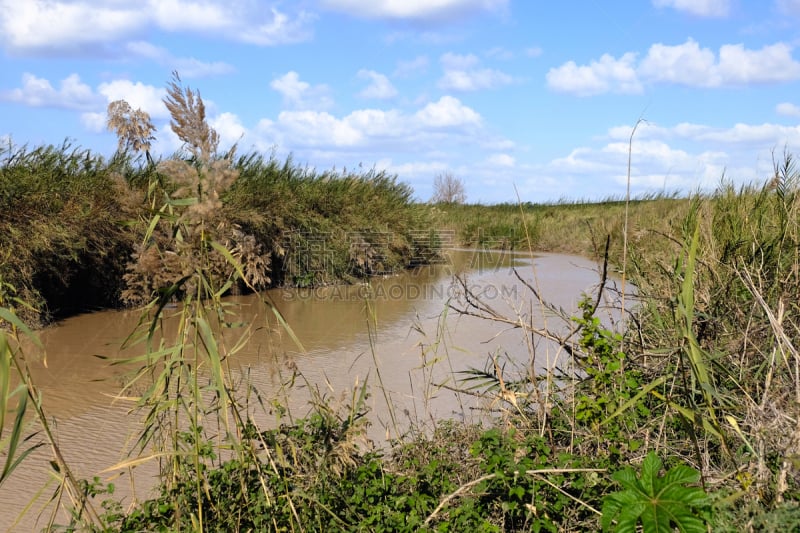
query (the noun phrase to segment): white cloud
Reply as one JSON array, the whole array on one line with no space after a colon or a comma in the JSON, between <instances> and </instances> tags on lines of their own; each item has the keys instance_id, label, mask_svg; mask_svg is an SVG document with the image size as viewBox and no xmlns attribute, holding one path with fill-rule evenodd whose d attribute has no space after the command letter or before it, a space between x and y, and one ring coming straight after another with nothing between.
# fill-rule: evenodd
<instances>
[{"instance_id":1,"label":"white cloud","mask_svg":"<svg viewBox=\"0 0 800 533\"><path fill-rule=\"evenodd\" d=\"M508 6L508 0L372 0L368 2L361 0L322 0L322 5L330 9L345 13L357 17L399 19L432 20L443 20L466 15L480 11L498 13L504 13Z\"/></svg>"},{"instance_id":2,"label":"white cloud","mask_svg":"<svg viewBox=\"0 0 800 533\"><path fill-rule=\"evenodd\" d=\"M742 44L724 45L720 48L718 59L708 48L700 48L697 42L689 38L684 44L673 46L656 44L651 47L646 58L641 62L639 73L650 81L673 83L696 87L716 87L787 81L800 78L800 64L792 58L792 48L784 43L765 46L759 50L747 50Z\"/></svg>"},{"instance_id":3,"label":"white cloud","mask_svg":"<svg viewBox=\"0 0 800 533\"><path fill-rule=\"evenodd\" d=\"M746 50L742 44L721 46L719 57L718 73L722 85L729 85L755 83L763 83L789 81L800 78L800 65L792 56L792 48L783 42L768 46L765 46L759 50Z\"/></svg>"},{"instance_id":4,"label":"white cloud","mask_svg":"<svg viewBox=\"0 0 800 533\"><path fill-rule=\"evenodd\" d=\"M514 157L507 154L494 154L489 157L487 161L489 164L504 167L512 167L515 165L516 161Z\"/></svg>"},{"instance_id":5,"label":"white cloud","mask_svg":"<svg viewBox=\"0 0 800 533\"><path fill-rule=\"evenodd\" d=\"M497 70L486 68L479 68L480 60L473 54L464 55L446 53L440 59L444 69L444 74L437 84L442 90L472 91L492 88L513 83L513 78L509 75Z\"/></svg>"},{"instance_id":6,"label":"white cloud","mask_svg":"<svg viewBox=\"0 0 800 533\"><path fill-rule=\"evenodd\" d=\"M228 112L224 112L208 120L210 126L219 134L220 144L221 147L227 147L232 146L240 141L248 133L247 129L243 126L238 116Z\"/></svg>"},{"instance_id":7,"label":"white cloud","mask_svg":"<svg viewBox=\"0 0 800 533\"><path fill-rule=\"evenodd\" d=\"M168 113L162 101L166 93L165 89L123 79L101 83L95 90L83 82L77 74L71 74L60 82L58 89L54 88L49 80L27 73L22 76L22 87L0 93L0 98L33 107L52 107L85 111L81 119L86 126L95 132L98 119L96 115L101 113L105 117L105 105L116 100L125 100L135 109L139 108L149 113L152 118L167 118Z\"/></svg>"},{"instance_id":8,"label":"white cloud","mask_svg":"<svg viewBox=\"0 0 800 533\"><path fill-rule=\"evenodd\" d=\"M398 92L386 76L377 72L370 70L363 69L358 72L358 78L369 80L370 84L358 94L364 98L383 99L388 99L392 98L398 94Z\"/></svg>"},{"instance_id":9,"label":"white cloud","mask_svg":"<svg viewBox=\"0 0 800 533\"><path fill-rule=\"evenodd\" d=\"M427 56L422 55L407 61L399 61L395 70L394 75L397 77L408 77L417 74L425 73L429 65L429 61Z\"/></svg>"},{"instance_id":10,"label":"white cloud","mask_svg":"<svg viewBox=\"0 0 800 533\"><path fill-rule=\"evenodd\" d=\"M349 114L345 119L352 127L371 137L394 137L400 135L402 130L408 127L406 118L397 110L391 110L387 111L372 109L364 109L362 110L356 110Z\"/></svg>"},{"instance_id":11,"label":"white cloud","mask_svg":"<svg viewBox=\"0 0 800 533\"><path fill-rule=\"evenodd\" d=\"M610 92L615 92L631 94L642 92L642 87L635 70L635 64L636 55L632 53L626 53L621 58L617 59L607 54L603 55L598 61L594 61L588 65L578 66L574 61L570 61L559 67L550 69L546 75L547 84L552 89L558 92L564 92L582 96L587 96Z\"/></svg>"},{"instance_id":12,"label":"white cloud","mask_svg":"<svg viewBox=\"0 0 800 533\"><path fill-rule=\"evenodd\" d=\"M692 153L680 148L676 148L661 140L635 141L632 146L631 191L634 196L642 193L661 191L671 192L677 190L685 192L694 191L699 187L705 189L713 188L719 181L731 159L726 152L705 150L698 153ZM599 148L585 147L574 149L568 156L551 161L542 171L543 175L561 176L563 180L584 183L590 196L605 191L606 196L623 195L627 184L627 166L629 146L627 142L611 142ZM752 173L745 178L753 179Z\"/></svg>"},{"instance_id":13,"label":"white cloud","mask_svg":"<svg viewBox=\"0 0 800 533\"><path fill-rule=\"evenodd\" d=\"M82 82L77 74L72 74L60 82L58 90L54 88L49 80L37 77L29 73L25 73L22 77L22 87L10 90L0 94L0 98L33 107L48 107L83 110L88 110L96 106L101 101L88 85Z\"/></svg>"},{"instance_id":14,"label":"white cloud","mask_svg":"<svg viewBox=\"0 0 800 533\"><path fill-rule=\"evenodd\" d=\"M0 0L0 38L6 47L13 50L62 49L69 51L82 48L88 45L118 40L133 33L146 23L146 10L127 4L109 1L95 3L36 0L21 2L13 0Z\"/></svg>"},{"instance_id":15,"label":"white cloud","mask_svg":"<svg viewBox=\"0 0 800 533\"><path fill-rule=\"evenodd\" d=\"M548 85L552 90L583 96L588 96L610 92L627 93L641 92L643 83L671 83L693 87L712 88L738 86L761 83L776 83L800 79L800 63L792 57L792 48L783 42L769 45L757 50L746 49L742 44L723 45L717 55L708 48L702 48L691 38L681 45L666 45L658 43L651 46L646 56L636 65L636 54L630 52L617 59L607 54L587 65L577 65L573 60L549 71L546 77Z\"/></svg>"},{"instance_id":16,"label":"white cloud","mask_svg":"<svg viewBox=\"0 0 800 533\"><path fill-rule=\"evenodd\" d=\"M666 127L644 122L639 125L635 133L634 144L639 140L677 140L686 141L698 145L711 146L726 151L742 151L743 145L747 145L748 151L771 148L788 144L800 146L800 126L789 126L771 123L753 124L737 123L729 127L714 127L706 125L686 122L679 123L670 127ZM633 127L627 125L610 128L607 135L615 141L621 141L627 145ZM785 111L800 111L796 106L789 104Z\"/></svg>"},{"instance_id":17,"label":"white cloud","mask_svg":"<svg viewBox=\"0 0 800 533\"><path fill-rule=\"evenodd\" d=\"M409 153L415 160L439 161L451 158L465 146L474 146L479 149L487 134L482 128L480 115L453 97L444 97L437 101L428 103L414 112L407 112L397 109L358 109L340 117L326 111L302 110L289 110L281 112L274 120L265 117L243 140L241 144L288 154L290 150L300 161L307 157L315 165L330 166L354 165L361 161L368 165L373 161L376 153L391 153L395 159ZM396 172L396 159L390 171ZM383 161L383 168L390 166L390 162Z\"/></svg>"},{"instance_id":18,"label":"white cloud","mask_svg":"<svg viewBox=\"0 0 800 533\"><path fill-rule=\"evenodd\" d=\"M213 31L227 28L235 24L231 17L233 11L221 3L207 2L201 2L190 0L159 0L147 2L150 14L158 27L170 31L192 30L199 31Z\"/></svg>"},{"instance_id":19,"label":"white cloud","mask_svg":"<svg viewBox=\"0 0 800 533\"><path fill-rule=\"evenodd\" d=\"M255 25L243 24L238 31L239 39L248 43L265 46L296 43L310 40L312 36L310 25L315 17L302 11L293 19L288 15L274 8L271 9L272 19ZM243 23L247 18L242 18ZM259 6L259 2L253 5ZM232 35L237 36L236 31Z\"/></svg>"},{"instance_id":20,"label":"white cloud","mask_svg":"<svg viewBox=\"0 0 800 533\"><path fill-rule=\"evenodd\" d=\"M280 77L275 79L270 83L270 87L280 93L284 98L284 102L291 107L298 109L326 109L332 106L333 103L329 95L329 88L324 84L313 86L304 81L301 81L298 73L294 71L290 71Z\"/></svg>"},{"instance_id":21,"label":"white cloud","mask_svg":"<svg viewBox=\"0 0 800 533\"><path fill-rule=\"evenodd\" d=\"M81 53L90 54L109 53L112 44L126 41L134 36L146 34L151 28L172 32L191 31L264 46L304 41L310 39L313 16L303 11L290 15L274 8L266 9L259 3L246 0L146 0L137 6L117 0L0 0L0 42L6 50L17 53L59 55Z\"/></svg>"},{"instance_id":22,"label":"white cloud","mask_svg":"<svg viewBox=\"0 0 800 533\"><path fill-rule=\"evenodd\" d=\"M458 99L451 96L443 96L439 101L430 103L415 114L415 117L422 125L437 128L470 125L477 125L481 123L481 118L479 114L470 108L461 103Z\"/></svg>"},{"instance_id":23,"label":"white cloud","mask_svg":"<svg viewBox=\"0 0 800 533\"><path fill-rule=\"evenodd\" d=\"M473 54L457 54L449 52L441 56L440 61L445 70L466 70L477 66L480 61L478 57Z\"/></svg>"},{"instance_id":24,"label":"white cloud","mask_svg":"<svg viewBox=\"0 0 800 533\"><path fill-rule=\"evenodd\" d=\"M712 142L727 145L735 145L770 146L774 147L784 145L800 146L800 126L788 126L766 123L758 125L738 123L730 128L719 128L703 127L685 128L684 131L690 132L686 136L691 139L704 142Z\"/></svg>"},{"instance_id":25,"label":"white cloud","mask_svg":"<svg viewBox=\"0 0 800 533\"><path fill-rule=\"evenodd\" d=\"M636 131L632 146L631 186L634 194L664 190L668 191L693 192L699 188L708 191L719 185L723 176L733 184L761 183L772 175L773 152L785 146L792 148L800 147L800 126L787 126L769 123L759 124L737 123L725 128L693 123L679 123L668 127L642 122ZM599 146L582 146L544 166L536 175L547 176L561 176L565 180L583 184L592 198L600 194L622 195L625 190L629 140L633 125L611 127Z\"/></svg>"},{"instance_id":26,"label":"white cloud","mask_svg":"<svg viewBox=\"0 0 800 533\"><path fill-rule=\"evenodd\" d=\"M702 17L725 17L730 13L731 5L731 0L653 0L653 5L660 8L666 7L691 14L692 15Z\"/></svg>"},{"instance_id":27,"label":"white cloud","mask_svg":"<svg viewBox=\"0 0 800 533\"><path fill-rule=\"evenodd\" d=\"M99 133L106 130L106 125L107 117L105 113L95 112L86 112L81 114L80 121L87 130L94 133Z\"/></svg>"},{"instance_id":28,"label":"white cloud","mask_svg":"<svg viewBox=\"0 0 800 533\"><path fill-rule=\"evenodd\" d=\"M162 100L166 94L166 89L144 84L140 82L132 82L128 80L113 80L115 81L101 83L97 88L97 92L104 96L108 103L118 100L124 100L128 102L133 109L141 109L149 114L153 119L162 118L167 118L169 114Z\"/></svg>"},{"instance_id":29,"label":"white cloud","mask_svg":"<svg viewBox=\"0 0 800 533\"><path fill-rule=\"evenodd\" d=\"M203 62L193 57L189 58L183 57L175 57L165 48L156 46L150 43L142 41L127 42L126 49L130 52L140 57L146 58L154 61L158 64L167 67L170 71L177 70L180 74L182 78L191 78L226 74L235 71L233 66L224 62Z\"/></svg>"},{"instance_id":30,"label":"white cloud","mask_svg":"<svg viewBox=\"0 0 800 533\"><path fill-rule=\"evenodd\" d=\"M352 125L347 119L338 119L327 112L309 111L282 111L278 117L278 123L289 138L298 140L303 139L303 146L326 146L341 147L354 146L364 141L363 133Z\"/></svg>"},{"instance_id":31,"label":"white cloud","mask_svg":"<svg viewBox=\"0 0 800 533\"><path fill-rule=\"evenodd\" d=\"M412 162L397 164L389 164L385 167L388 172L396 174L405 178L408 177L412 179L416 179L423 178L427 180L431 180L433 176L448 169L448 165L440 161L434 161L418 162Z\"/></svg>"},{"instance_id":32,"label":"white cloud","mask_svg":"<svg viewBox=\"0 0 800 533\"><path fill-rule=\"evenodd\" d=\"M716 60L714 53L707 48L701 49L696 41L690 39L681 45L671 46L658 43L651 46L646 57L642 61L638 68L639 73L650 80L688 85L708 85L716 82L711 80Z\"/></svg>"},{"instance_id":33,"label":"white cloud","mask_svg":"<svg viewBox=\"0 0 800 533\"><path fill-rule=\"evenodd\" d=\"M776 112L781 115L793 117L800 117L800 106L788 102L779 103L776 107Z\"/></svg>"}]
</instances>

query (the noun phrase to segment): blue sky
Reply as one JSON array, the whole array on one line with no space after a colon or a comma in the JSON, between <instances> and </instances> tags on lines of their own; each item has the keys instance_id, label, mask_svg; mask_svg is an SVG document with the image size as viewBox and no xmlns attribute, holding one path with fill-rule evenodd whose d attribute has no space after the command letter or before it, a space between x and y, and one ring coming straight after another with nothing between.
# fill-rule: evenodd
<instances>
[{"instance_id":1,"label":"blue sky","mask_svg":"<svg viewBox=\"0 0 800 533\"><path fill-rule=\"evenodd\" d=\"M221 135L223 148L237 142L240 152L259 151L323 170L362 167L385 169L411 185L420 200L430 198L434 176L447 171L464 181L469 202L516 201L516 189L523 201L589 200L625 195L629 139L634 125L642 118L633 141L631 193L713 190L723 176L736 183L764 181L772 174L773 156L800 148L800 0L299 0L293 1L231 0L0 0L0 140L32 146L72 139L76 144L110 156L116 146L115 137L104 129L107 103L121 98L149 113L158 129L154 152L170 154L179 147L161 100L173 69L207 101L211 123Z\"/></svg>"}]
</instances>

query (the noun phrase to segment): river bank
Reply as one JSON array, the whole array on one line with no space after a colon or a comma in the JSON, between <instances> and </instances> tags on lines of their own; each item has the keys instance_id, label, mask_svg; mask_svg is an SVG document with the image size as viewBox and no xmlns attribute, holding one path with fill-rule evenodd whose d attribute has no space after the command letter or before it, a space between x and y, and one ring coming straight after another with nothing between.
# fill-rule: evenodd
<instances>
[{"instance_id":1,"label":"river bank","mask_svg":"<svg viewBox=\"0 0 800 533\"><path fill-rule=\"evenodd\" d=\"M205 121L204 107L176 76L165 99L186 154L155 163L148 156L139 174L125 175L132 160L122 155L113 164L61 147L6 156L2 176L2 236L8 242L0 287L0 412L3 416L1 490L29 468L47 476L50 499L39 523L48 529L101 531L196 530L560 531L564 530L729 531L800 528L800 349L800 223L800 178L788 153L766 185L736 188L723 182L712 194L552 206L421 206L412 202L410 189L382 173L314 173L272 160L218 153L218 137ZM48 382L49 364L33 365L39 344L23 320L42 314L42 287L107 288L121 281L118 299L142 309L124 354L88 354L84 344L72 356L132 370L104 377L120 384L104 405L125 405L136 427L109 427L76 454L62 452L60 421L49 417L38 380L58 388L61 375ZM448 230L455 243L500 250L501 257L448 273L446 290L437 274L392 285L402 267L436 260ZM547 262L549 258L508 252L563 246L590 252L601 266L593 272L594 291L561 284L575 271L561 263L547 277L517 261ZM117 486L146 464L155 468L156 491L115 497ZM137 150L150 145L149 116L122 117L123 131L145 131ZM89 391L94 383L64 354L56 368ZM75 401L77 432L103 416ZM88 479L97 468L81 460L113 454L123 461ZM21 280L20 296L35 299L33 310L16 297L8 279ZM265 290L277 283L307 288L283 293ZM480 281L500 273L505 279L491 290ZM613 287L615 273L637 293ZM227 298L246 289L252 299L235 302ZM322 331L323 349L314 351L313 334ZM129 238L129 251L113 247L119 238ZM125 443L106 443L109 435L125 435ZM258 316L236 315L250 306ZM353 280L347 289L329 282Z\"/></svg>"},{"instance_id":2,"label":"river bank","mask_svg":"<svg viewBox=\"0 0 800 533\"><path fill-rule=\"evenodd\" d=\"M159 238L159 227L148 227L154 216L175 222L180 186L164 172L183 163L180 155L154 163L122 153L108 159L65 143L61 146L0 146L0 242L3 253L0 263L0 297L15 295L34 307L17 309L29 325L41 324L77 313L141 303L130 287L143 283L135 263L149 239ZM319 171L250 153L225 162L227 171L237 176L220 194L219 204L212 207L219 238L249 263L242 264L246 271L259 274L254 280L259 288L279 286L311 286L358 281L366 276L395 273L413 264L435 261L438 244L424 207L413 203L411 188L385 173L367 169ZM169 265L153 257L166 279L149 279L147 283L172 283ZM230 287L233 291L249 289L240 283Z\"/></svg>"},{"instance_id":3,"label":"river bank","mask_svg":"<svg viewBox=\"0 0 800 533\"><path fill-rule=\"evenodd\" d=\"M487 420L493 397L456 392L469 371L485 369L493 354L503 353L507 363L519 368L532 363L543 375L564 357L563 351L554 344L538 346L533 360L523 332L511 331L499 336L492 323L450 311L448 305L463 300L452 275L464 276L471 291L499 310L510 313L526 299L526 287L512 272L516 268L527 284L537 281L546 287L544 297L556 305L577 312L581 293L594 293L601 277L596 263L578 257L547 254L532 258L523 252L451 250L443 262L357 285L304 289L279 288L266 292L301 343L302 351L288 338L255 295L229 297L226 301L238 322L253 325L254 331L232 362L237 374L270 406L274 401L300 419L312 412L315 389L334 403L341 401L341 394L367 382L372 392L363 405L370 424L363 436L388 452L387 444L425 433L453 418L468 425ZM112 363L133 353L119 347L137 326L137 311L104 311L67 318L39 332L48 360L32 360L30 371L42 394L47 415L57 419L61 449L80 478L101 480L116 485L114 499L128 506L135 494L140 498L152 497L157 470L152 463L128 469L101 471L125 460L138 431L140 416L129 416L130 401L114 400L128 370ZM21 469L0 490L0 523L11 524L48 479L46 468ZM256 406L248 414L263 429L276 427L276 415ZM19 520L13 531L27 531L37 527L34 511ZM46 465L47 450L40 450L27 458L31 465ZM540 327L547 319L535 310L532 319ZM37 510L46 503L46 498L32 507ZM294 374L296 385L288 384ZM86 449L98 451L86 456Z\"/></svg>"}]
</instances>

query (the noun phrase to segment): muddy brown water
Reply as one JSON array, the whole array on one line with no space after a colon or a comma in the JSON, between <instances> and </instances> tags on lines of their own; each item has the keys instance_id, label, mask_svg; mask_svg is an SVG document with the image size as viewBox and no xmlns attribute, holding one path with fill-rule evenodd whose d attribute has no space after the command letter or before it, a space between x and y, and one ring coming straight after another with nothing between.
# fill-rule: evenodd
<instances>
[{"instance_id":1,"label":"muddy brown water","mask_svg":"<svg viewBox=\"0 0 800 533\"><path fill-rule=\"evenodd\" d=\"M499 354L506 360L524 365L530 360L531 340L510 325L462 315L448 308L448 302L458 306L459 287L453 283L453 273L463 274L469 286L497 311L556 330L565 326L545 312L513 274L513 266L530 285L537 287L546 300L574 314L582 294L594 292L600 279L596 263L579 257L545 254L532 258L509 252L450 251L446 263L422 268L401 275L371 280L369 285L335 286L316 289L276 289L267 293L302 345L300 349L256 295L228 298L237 320L249 326L247 344L232 357L232 364L266 399L277 398L299 417L309 412L309 386L335 402L366 380L370 387L371 438L379 442L411 427L446 417L474 421L486 403L473 396L458 394L438 385L457 386L464 369L484 368L491 354ZM140 348L119 349L123 340L135 329L139 315L136 311L105 311L72 317L39 332L47 356L32 363L32 374L43 395L44 406L66 458L79 478L113 479L118 488L117 497L126 503L150 495L155 465L137 467L134 481L129 474L101 471L126 459L142 416L130 412L128 403L113 399L120 389L124 368L109 364L114 359L135 355ZM35 451L0 489L0 531L33 531L45 525L52 507L48 501L54 490L46 448ZM555 345L537 340L532 345L537 370L552 367L563 355ZM233 345L245 328L225 332L226 343ZM276 418L255 408L253 415L267 425ZM295 369L303 376L289 389L285 385Z\"/></svg>"}]
</instances>

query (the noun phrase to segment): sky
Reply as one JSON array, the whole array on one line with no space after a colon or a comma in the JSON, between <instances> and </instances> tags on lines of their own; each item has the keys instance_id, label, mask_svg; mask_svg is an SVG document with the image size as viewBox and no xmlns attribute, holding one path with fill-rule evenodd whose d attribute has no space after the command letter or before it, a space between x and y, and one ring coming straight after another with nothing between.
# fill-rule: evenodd
<instances>
[{"instance_id":1,"label":"sky","mask_svg":"<svg viewBox=\"0 0 800 533\"><path fill-rule=\"evenodd\" d=\"M168 155L180 148L161 98L175 70L185 85L200 92L224 150L236 144L239 153L258 152L319 170L383 169L412 186L419 201L431 198L435 175L449 173L464 182L468 203L583 201L625 197L629 185L631 194L710 192L721 183L764 183L774 174L774 161L800 149L800 0L139 0L0 0L0 143L14 146L71 143L109 157L117 147L116 137L105 128L107 104L120 98L149 113L157 129L153 153Z\"/></svg>"}]
</instances>

